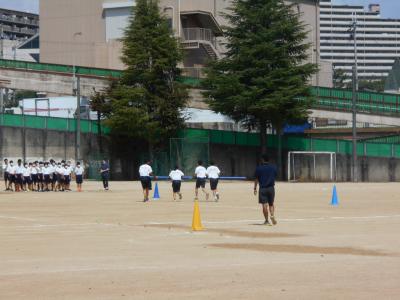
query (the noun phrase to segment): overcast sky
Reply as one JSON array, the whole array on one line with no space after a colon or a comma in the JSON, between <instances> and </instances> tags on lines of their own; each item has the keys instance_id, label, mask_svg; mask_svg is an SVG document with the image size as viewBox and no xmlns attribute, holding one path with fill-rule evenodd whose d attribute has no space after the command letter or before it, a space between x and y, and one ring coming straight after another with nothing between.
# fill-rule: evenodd
<instances>
[{"instance_id":1,"label":"overcast sky","mask_svg":"<svg viewBox=\"0 0 400 300\"><path fill-rule=\"evenodd\" d=\"M386 17L395 18L400 18L400 0L333 0L335 4L352 4L368 6L368 4L373 3L377 3L381 4L382 16ZM5 8L26 11L38 13L39 9L39 0L0 0L0 7Z\"/></svg>"}]
</instances>

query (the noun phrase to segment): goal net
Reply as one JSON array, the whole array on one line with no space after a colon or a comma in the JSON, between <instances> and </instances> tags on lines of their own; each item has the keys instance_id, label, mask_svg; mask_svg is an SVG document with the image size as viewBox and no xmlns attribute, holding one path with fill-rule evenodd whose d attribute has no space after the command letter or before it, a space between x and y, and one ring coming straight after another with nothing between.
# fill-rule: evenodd
<instances>
[{"instance_id":1,"label":"goal net","mask_svg":"<svg viewBox=\"0 0 400 300\"><path fill-rule=\"evenodd\" d=\"M209 162L210 151L209 148L209 137L192 137L188 138L170 138L170 164L172 169L176 165L180 167L183 172L188 176L193 175L195 169L197 165L198 160L202 160L205 167Z\"/></svg>"},{"instance_id":2,"label":"goal net","mask_svg":"<svg viewBox=\"0 0 400 300\"><path fill-rule=\"evenodd\" d=\"M314 181L318 182L329 181L336 181L336 152L316 152L292 151L288 153L288 181Z\"/></svg>"}]
</instances>

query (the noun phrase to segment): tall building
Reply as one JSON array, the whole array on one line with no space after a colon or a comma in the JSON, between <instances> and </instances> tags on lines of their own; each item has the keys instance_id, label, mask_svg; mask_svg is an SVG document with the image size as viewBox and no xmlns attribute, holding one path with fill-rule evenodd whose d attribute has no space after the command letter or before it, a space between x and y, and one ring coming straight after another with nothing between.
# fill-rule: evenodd
<instances>
[{"instance_id":1,"label":"tall building","mask_svg":"<svg viewBox=\"0 0 400 300\"><path fill-rule=\"evenodd\" d=\"M39 33L39 16L36 14L18 11L3 9L0 8L0 28L1 38L7 40L23 40L28 39Z\"/></svg>"},{"instance_id":2,"label":"tall building","mask_svg":"<svg viewBox=\"0 0 400 300\"><path fill-rule=\"evenodd\" d=\"M49 63L74 64L92 67L119 69L124 67L120 59L122 46L119 40L122 36L135 2L134 0L40 0L41 31L40 37L41 55L41 62ZM221 14L230 6L232 0L160 0L160 7L162 11L169 19L172 28L175 35L181 38L182 45L185 50L185 59L183 65L185 74L194 77L201 76L201 70L207 60L221 58L224 52L220 37L222 32L221 27L228 23ZM318 0L290 0L296 3L296 8L300 13L309 33L308 41L313 44L309 54L310 60L315 63L320 63L319 54L319 11ZM313 78L313 85L329 85L331 81L331 68L322 63L321 75Z\"/></svg>"},{"instance_id":3,"label":"tall building","mask_svg":"<svg viewBox=\"0 0 400 300\"><path fill-rule=\"evenodd\" d=\"M356 40L358 63L358 71L360 79L369 80L385 79L391 69L395 59L399 58L400 52L400 20L380 18L380 4L370 4L367 10L363 6L343 5L334 5L331 0L320 0L320 54L321 60L331 61L335 70L339 69L344 71L345 76L350 79L352 75L352 68L354 64L355 55L354 42L350 31L349 30L351 25L355 20L357 23Z\"/></svg>"}]
</instances>

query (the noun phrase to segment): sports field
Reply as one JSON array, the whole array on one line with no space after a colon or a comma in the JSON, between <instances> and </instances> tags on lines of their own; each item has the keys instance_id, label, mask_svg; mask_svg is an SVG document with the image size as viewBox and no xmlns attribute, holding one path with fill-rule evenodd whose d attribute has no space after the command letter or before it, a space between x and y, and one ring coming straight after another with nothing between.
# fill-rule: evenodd
<instances>
[{"instance_id":1,"label":"sports field","mask_svg":"<svg viewBox=\"0 0 400 300\"><path fill-rule=\"evenodd\" d=\"M295 184L281 183L277 185L276 214L279 223L275 227L259 225L264 221L256 199L252 194L252 182L220 182L221 198L220 203L200 201L201 215L206 231L193 233L190 229L193 209L193 183L183 183L184 200L173 203L169 183L160 183L161 200L143 203L139 182L112 182L108 192L102 191L100 182L84 183L84 193L0 193L0 299L235 299L400 299L400 184L337 184L340 203L338 207L330 207L332 184Z\"/></svg>"}]
</instances>

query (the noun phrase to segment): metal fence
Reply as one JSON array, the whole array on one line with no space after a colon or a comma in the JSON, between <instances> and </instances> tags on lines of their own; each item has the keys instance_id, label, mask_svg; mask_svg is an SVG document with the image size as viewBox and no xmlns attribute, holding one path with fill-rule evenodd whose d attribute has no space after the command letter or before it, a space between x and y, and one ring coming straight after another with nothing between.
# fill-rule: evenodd
<instances>
[{"instance_id":1,"label":"metal fence","mask_svg":"<svg viewBox=\"0 0 400 300\"><path fill-rule=\"evenodd\" d=\"M214 34L212 30L211 29L203 28L183 28L182 33L182 37L183 41L187 42L188 41L206 41L211 43L215 48L216 44L216 39Z\"/></svg>"}]
</instances>

